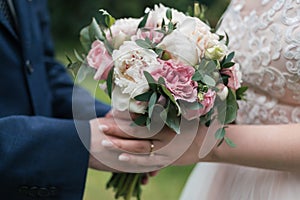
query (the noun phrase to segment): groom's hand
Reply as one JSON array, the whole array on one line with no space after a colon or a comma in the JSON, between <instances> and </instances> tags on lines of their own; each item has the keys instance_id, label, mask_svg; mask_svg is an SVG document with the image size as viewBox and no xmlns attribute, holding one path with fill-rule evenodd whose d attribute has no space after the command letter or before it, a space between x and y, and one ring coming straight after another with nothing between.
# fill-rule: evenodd
<instances>
[{"instance_id":1,"label":"groom's hand","mask_svg":"<svg viewBox=\"0 0 300 200\"><path fill-rule=\"evenodd\" d=\"M109 129L109 127L115 126L115 122L113 118L98 118L90 121L91 133L90 158L89 163L89 167L94 169L110 171L119 172L133 172L137 173L142 172L151 172L159 169L161 166L153 168L147 168L139 166L129 162L124 162L120 155L127 153L132 153L125 150L129 147L134 150L135 153L140 153L147 156L150 149L150 143L148 139L134 139L134 136L127 135L123 131L116 129L114 130L114 134L108 135L104 135L105 130L109 132L113 129ZM129 130L134 127L128 125L128 121L123 119L124 127L128 127L128 131ZM147 176L144 179L145 184L147 181ZM150 174L153 175L153 173Z\"/></svg>"}]
</instances>

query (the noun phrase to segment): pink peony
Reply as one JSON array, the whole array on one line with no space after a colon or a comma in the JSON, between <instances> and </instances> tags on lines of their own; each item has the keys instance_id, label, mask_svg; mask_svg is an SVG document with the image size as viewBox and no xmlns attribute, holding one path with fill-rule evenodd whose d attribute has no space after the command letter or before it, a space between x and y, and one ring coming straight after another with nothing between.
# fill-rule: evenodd
<instances>
[{"instance_id":1,"label":"pink peony","mask_svg":"<svg viewBox=\"0 0 300 200\"><path fill-rule=\"evenodd\" d=\"M203 96L203 100L199 102L201 103L203 107L197 110L193 110L188 107L184 104L180 104L182 107L183 113L182 113L185 118L189 120L195 119L206 114L211 110L214 105L214 103L216 96L216 92L209 89Z\"/></svg>"},{"instance_id":2,"label":"pink peony","mask_svg":"<svg viewBox=\"0 0 300 200\"><path fill-rule=\"evenodd\" d=\"M140 39L144 39L149 38L150 40L151 41L157 44L161 41L164 36L164 34L153 29L145 30L138 29L137 33L135 34L137 35L132 36L132 38L131 39L135 41L135 40Z\"/></svg>"},{"instance_id":3,"label":"pink peony","mask_svg":"<svg viewBox=\"0 0 300 200\"><path fill-rule=\"evenodd\" d=\"M189 102L193 102L197 100L197 82L193 81L192 77L195 71L193 67L177 62L173 60L164 61L159 59L159 61L161 64L161 68L155 70L151 72L152 76L158 81L159 77L163 77L166 83L167 88L172 94L175 98L177 100L183 100Z\"/></svg>"},{"instance_id":4,"label":"pink peony","mask_svg":"<svg viewBox=\"0 0 300 200\"><path fill-rule=\"evenodd\" d=\"M92 45L91 49L89 52L87 56L87 61L89 66L95 68L97 71L94 76L94 79L99 80L106 80L109 72L113 65L112 57L111 56L107 51L103 42L99 41L100 40L95 40Z\"/></svg>"},{"instance_id":5,"label":"pink peony","mask_svg":"<svg viewBox=\"0 0 300 200\"><path fill-rule=\"evenodd\" d=\"M241 77L241 73L239 69L239 65L237 64L235 64L235 65L229 68L224 68L221 70L221 74L223 74L229 76L228 81L228 82L227 86L232 89L235 90L236 90L241 87L241 81L242 83Z\"/></svg>"}]
</instances>

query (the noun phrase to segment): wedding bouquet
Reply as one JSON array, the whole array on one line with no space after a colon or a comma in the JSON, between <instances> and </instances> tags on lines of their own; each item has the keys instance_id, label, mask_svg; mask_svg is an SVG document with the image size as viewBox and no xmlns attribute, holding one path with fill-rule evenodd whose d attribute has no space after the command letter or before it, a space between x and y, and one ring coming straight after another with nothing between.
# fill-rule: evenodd
<instances>
[{"instance_id":1,"label":"wedding bouquet","mask_svg":"<svg viewBox=\"0 0 300 200\"><path fill-rule=\"evenodd\" d=\"M133 18L115 19L107 12L101 9L102 17L98 23L94 18L90 25L82 29L80 39L86 53L82 56L75 52L80 63L95 69L94 79L99 81L106 86L105 90L111 98L111 103L114 109L131 112L140 114L133 122L138 125L150 127L152 114L156 106L162 106L163 110L160 114L166 125L180 135L180 124L182 117L188 120L199 118L202 123L208 125L213 120L221 119L223 126L216 132L215 137L221 141L224 141L231 146L235 145L225 134L226 124L231 123L235 120L238 108L237 100L242 99L246 88L241 87L241 75L238 65L233 62L234 52L227 52L228 37L217 34L204 22L199 19L199 5L196 6L192 15L186 14L160 4L151 9L147 8L144 17L137 19ZM106 187L114 187L116 193L115 198L122 197L127 200L134 196L140 199L141 174L118 174L114 173ZM217 112L217 118L213 117L213 112Z\"/></svg>"}]
</instances>

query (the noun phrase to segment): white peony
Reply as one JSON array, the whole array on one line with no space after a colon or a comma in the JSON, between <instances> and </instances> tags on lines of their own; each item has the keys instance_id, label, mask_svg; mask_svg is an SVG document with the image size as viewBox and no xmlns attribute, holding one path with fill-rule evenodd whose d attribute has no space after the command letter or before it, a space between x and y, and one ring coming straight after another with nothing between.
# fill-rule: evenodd
<instances>
[{"instance_id":1,"label":"white peony","mask_svg":"<svg viewBox=\"0 0 300 200\"><path fill-rule=\"evenodd\" d=\"M166 51L170 55L172 59L180 61L192 66L196 65L199 61L199 53L197 47L194 42L189 39L188 37L178 30L174 30L171 34L167 35L158 46L160 48Z\"/></svg>"},{"instance_id":2,"label":"white peony","mask_svg":"<svg viewBox=\"0 0 300 200\"><path fill-rule=\"evenodd\" d=\"M133 18L123 18L125 19L120 19L116 20L114 24L111 26L112 38L108 29L106 32L106 36L113 46L114 49L118 49L124 42L125 41L130 40L131 36L135 35L138 27L139 22L140 24L141 19Z\"/></svg>"},{"instance_id":3,"label":"white peony","mask_svg":"<svg viewBox=\"0 0 300 200\"><path fill-rule=\"evenodd\" d=\"M163 19L164 19L166 25L167 23L168 25L169 21L166 17L166 11L169 9L171 9L172 13L172 23L177 24L179 24L183 22L187 17L185 14L173 8L166 7L162 4L158 4L160 5L155 5L153 10L146 8L145 12L149 12L149 14L145 28L161 28Z\"/></svg>"},{"instance_id":4,"label":"white peony","mask_svg":"<svg viewBox=\"0 0 300 200\"><path fill-rule=\"evenodd\" d=\"M183 34L187 37L195 44L196 44L199 55L199 57L203 58L205 54L206 49L210 48L216 44L221 43L218 41L219 37L219 36L213 33L211 33L210 27L199 19L195 17L189 17L181 23L178 27L177 30Z\"/></svg>"},{"instance_id":5,"label":"white peony","mask_svg":"<svg viewBox=\"0 0 300 200\"><path fill-rule=\"evenodd\" d=\"M140 47L136 43L132 41L125 41L119 50L115 50L112 55L114 61L114 65L115 87L113 91L112 105L117 109L122 111L127 110L137 113L144 113L147 105L142 102L138 102L133 99L136 96L145 92L149 89L148 83L142 71L146 71L150 72L160 67L160 64L157 60L157 55L154 51Z\"/></svg>"}]
</instances>

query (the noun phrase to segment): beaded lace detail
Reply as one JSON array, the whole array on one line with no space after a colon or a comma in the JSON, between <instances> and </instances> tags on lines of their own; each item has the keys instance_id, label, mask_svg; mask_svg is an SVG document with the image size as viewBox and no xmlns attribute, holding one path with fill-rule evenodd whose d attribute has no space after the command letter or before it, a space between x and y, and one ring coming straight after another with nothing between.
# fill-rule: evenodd
<instances>
[{"instance_id":1,"label":"beaded lace detail","mask_svg":"<svg viewBox=\"0 0 300 200\"><path fill-rule=\"evenodd\" d=\"M240 63L243 74L243 82L250 87L247 96L247 102L241 102L239 116L237 122L251 124L300 123L300 0L232 0L227 12L226 11L220 31L226 31L230 38L229 48L236 53L235 60ZM252 9L244 5L249 4L260 4L259 10Z\"/></svg>"}]
</instances>

